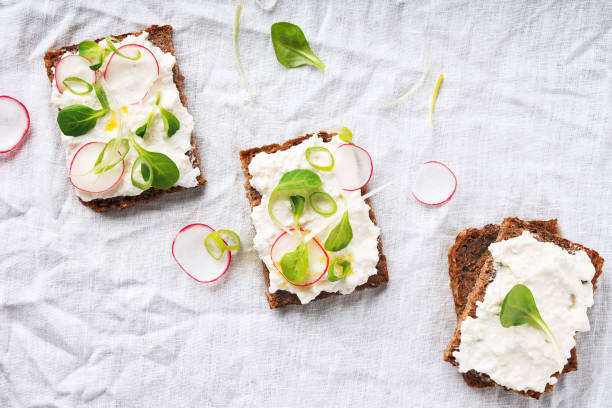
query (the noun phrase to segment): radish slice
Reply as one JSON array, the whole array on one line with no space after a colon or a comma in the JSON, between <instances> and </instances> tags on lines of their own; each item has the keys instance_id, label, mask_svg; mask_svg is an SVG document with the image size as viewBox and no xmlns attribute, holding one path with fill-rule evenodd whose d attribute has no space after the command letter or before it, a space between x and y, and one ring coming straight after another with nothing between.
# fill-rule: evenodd
<instances>
[{"instance_id":1,"label":"radish slice","mask_svg":"<svg viewBox=\"0 0 612 408\"><path fill-rule=\"evenodd\" d=\"M420 169L417 175L416 182L412 193L415 199L423 204L435 206L443 204L450 200L456 191L457 181L455 174L443 163L435 161L427 161Z\"/></svg>"},{"instance_id":2,"label":"radish slice","mask_svg":"<svg viewBox=\"0 0 612 408\"><path fill-rule=\"evenodd\" d=\"M122 106L127 105L136 104L142 101L146 96L151 86L159 75L159 66L157 61L152 52L147 48L143 46L135 44L128 44L118 48L119 51L129 57L136 57L140 50L141 57L135 61L115 55L115 53L111 54L104 73L104 78L109 91L115 98L118 104Z\"/></svg>"},{"instance_id":3,"label":"radish slice","mask_svg":"<svg viewBox=\"0 0 612 408\"><path fill-rule=\"evenodd\" d=\"M29 114L25 106L17 100L9 96L2 95L0 98L0 153L6 153L11 151L18 145L28 132L30 125L30 121Z\"/></svg>"},{"instance_id":4,"label":"radish slice","mask_svg":"<svg viewBox=\"0 0 612 408\"><path fill-rule=\"evenodd\" d=\"M299 234L283 232L275 241L272 246L270 252L271 259L275 267L287 282L295 286L302 287L311 286L320 280L326 273L329 266L329 257L327 253L315 237L307 243L309 260L309 267L307 276L302 283L293 282L286 278L281 269L280 265L280 261L283 255L288 252L294 251L302 241L302 237ZM295 231L294 228L289 231Z\"/></svg>"},{"instance_id":5,"label":"radish slice","mask_svg":"<svg viewBox=\"0 0 612 408\"><path fill-rule=\"evenodd\" d=\"M194 280L201 283L207 283L214 282L226 273L229 268L231 260L231 255L230 251L225 251L220 259L216 260L208 254L204 246L205 239L214 229L204 224L192 224L181 229L174 239L172 246L172 253L175 260L181 269Z\"/></svg>"},{"instance_id":6,"label":"radish slice","mask_svg":"<svg viewBox=\"0 0 612 408\"><path fill-rule=\"evenodd\" d=\"M373 170L373 164L370 156L367 151L360 147L353 144L347 143L339 146L335 151L334 156L336 164L335 169L340 186L347 191L356 191L367 185L372 176Z\"/></svg>"},{"instance_id":7,"label":"radish slice","mask_svg":"<svg viewBox=\"0 0 612 408\"><path fill-rule=\"evenodd\" d=\"M55 67L55 84L59 92L62 93L67 89L63 83L63 81L69 77L77 77L91 84L96 82L95 72L90 69L91 62L84 57L77 55L68 55L60 60ZM76 82L73 84L68 83L76 92L83 92L87 90L87 87L83 84Z\"/></svg>"},{"instance_id":8,"label":"radish slice","mask_svg":"<svg viewBox=\"0 0 612 408\"><path fill-rule=\"evenodd\" d=\"M92 170L99 155L106 145L106 143L100 142L91 142L82 146L75 154L71 162L69 174L70 180L74 187L82 191L90 193L100 193L108 190L115 186L120 180L124 171L124 165L123 161L112 168L99 174L95 174Z\"/></svg>"}]
</instances>

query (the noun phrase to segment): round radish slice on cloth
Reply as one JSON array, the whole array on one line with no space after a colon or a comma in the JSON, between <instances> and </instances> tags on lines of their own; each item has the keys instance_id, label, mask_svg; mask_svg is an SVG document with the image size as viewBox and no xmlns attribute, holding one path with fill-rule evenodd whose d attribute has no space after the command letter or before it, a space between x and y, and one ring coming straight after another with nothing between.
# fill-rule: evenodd
<instances>
[{"instance_id":1,"label":"round radish slice on cloth","mask_svg":"<svg viewBox=\"0 0 612 408\"><path fill-rule=\"evenodd\" d=\"M134 44L128 44L117 48L121 53L129 57L136 57L139 51L141 56L136 60L121 57L115 53L111 54L104 73L104 79L109 90L116 100L118 104L125 105L136 104L143 100L151 86L159 75L159 68L158 63L152 52L147 48L143 46Z\"/></svg>"},{"instance_id":2,"label":"round radish slice on cloth","mask_svg":"<svg viewBox=\"0 0 612 408\"><path fill-rule=\"evenodd\" d=\"M192 224L181 229L175 238L172 244L172 253L175 260L179 266L185 273L198 282L203 283L207 283L214 282L226 273L230 265L231 259L231 255L230 251L225 251L219 260L215 260L206 250L204 243L206 238L214 229L204 224Z\"/></svg>"},{"instance_id":3,"label":"round radish slice on cloth","mask_svg":"<svg viewBox=\"0 0 612 408\"><path fill-rule=\"evenodd\" d=\"M112 168L99 174L95 174L92 170L96 161L106 144L102 142L91 142L82 146L75 154L72 160L70 167L69 175L71 183L79 190L90 193L100 193L108 190L115 186L120 180L124 171L124 165L123 161Z\"/></svg>"},{"instance_id":4,"label":"round radish slice on cloth","mask_svg":"<svg viewBox=\"0 0 612 408\"><path fill-rule=\"evenodd\" d=\"M295 286L303 287L310 286L316 283L326 274L329 264L329 257L327 253L315 237L307 243L308 257L309 262L307 276L300 282L293 282L286 277L281 270L280 263L282 256L288 252L295 251L297 247L302 241L302 237L294 231L296 230L291 228L290 233L284 232L278 236L271 248L270 254L273 264L287 282Z\"/></svg>"},{"instance_id":5,"label":"round radish slice on cloth","mask_svg":"<svg viewBox=\"0 0 612 408\"><path fill-rule=\"evenodd\" d=\"M373 170L373 164L370 156L366 150L356 145L347 143L339 146L334 153L335 163L335 170L340 186L347 191L356 191L367 185L372 176Z\"/></svg>"},{"instance_id":6,"label":"round radish slice on cloth","mask_svg":"<svg viewBox=\"0 0 612 408\"><path fill-rule=\"evenodd\" d=\"M450 200L456 191L457 181L455 174L443 163L435 161L430 161L423 164L417 175L416 182L412 193L416 200L424 204L434 206L443 204Z\"/></svg>"},{"instance_id":7,"label":"round radish slice on cloth","mask_svg":"<svg viewBox=\"0 0 612 408\"><path fill-rule=\"evenodd\" d=\"M79 78L91 84L96 82L95 72L88 68L91 64L89 60L84 57L77 55L68 55L60 60L55 67L55 84L60 93L62 93L67 89L63 82L66 78L73 77ZM69 82L70 87L77 92L84 92L88 89L86 85L75 80L74 82Z\"/></svg>"},{"instance_id":8,"label":"round radish slice on cloth","mask_svg":"<svg viewBox=\"0 0 612 408\"><path fill-rule=\"evenodd\" d=\"M17 100L9 96L2 95L0 98L0 153L6 153L12 150L18 145L28 132L30 124L29 114L25 106Z\"/></svg>"}]
</instances>

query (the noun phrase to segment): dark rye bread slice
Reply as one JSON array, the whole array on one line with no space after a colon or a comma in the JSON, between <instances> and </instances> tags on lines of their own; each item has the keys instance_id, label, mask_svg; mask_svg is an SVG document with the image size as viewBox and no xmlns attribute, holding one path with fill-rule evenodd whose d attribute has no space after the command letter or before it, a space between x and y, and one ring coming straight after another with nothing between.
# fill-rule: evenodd
<instances>
[{"instance_id":1,"label":"dark rye bread slice","mask_svg":"<svg viewBox=\"0 0 612 408\"><path fill-rule=\"evenodd\" d=\"M502 224L496 242L519 236L526 230L532 233L537 240L544 242L552 242L571 253L581 250L585 251L589 257L595 269L595 273L592 282L594 292L597 287L597 280L601 274L604 261L597 252L581 245L572 242L552 233L541 226L536 226L516 218L506 218ZM444 353L444 359L457 366L453 353L460 348L461 338L461 324L468 316L475 317L477 307L476 303L484 299L487 285L496 277L491 254L487 251L485 255L485 261L473 290L468 297L467 303L455 330L454 335ZM468 385L472 382L477 386L500 386L485 374L471 370L467 373L469 377ZM562 372L576 370L577 361L574 348L571 357ZM542 393L533 391L518 391L501 386L505 390L538 399ZM545 393L553 390L553 384L546 384ZM554 377L559 377L561 372L557 372Z\"/></svg>"},{"instance_id":2,"label":"dark rye bread slice","mask_svg":"<svg viewBox=\"0 0 612 408\"><path fill-rule=\"evenodd\" d=\"M121 196L104 199L95 199L90 201L86 201L79 199L82 204L98 212L104 212L113 209L119 210L133 206L139 203L147 203L165 194L183 190L185 188L178 186L163 190L151 188L136 196ZM145 31L149 33L149 41L154 45L158 47L164 52L174 54L174 48L172 40L172 33L173 27L169 25L159 26L154 25L141 31L113 36L121 40L130 35L138 35ZM45 66L49 80L53 83L54 76L52 69L66 52L77 52L78 45L73 45L49 50L44 57ZM192 148L187 154L191 161L194 168L200 168L200 174L197 178L198 183L196 187L204 184L207 181L202 177L197 145L192 132L191 139ZM186 96L183 92L183 85L184 77L179 73L178 63L175 63L173 70L173 80L178 90L181 102L187 108ZM103 39L98 39L97 42Z\"/></svg>"},{"instance_id":3,"label":"dark rye bread slice","mask_svg":"<svg viewBox=\"0 0 612 408\"><path fill-rule=\"evenodd\" d=\"M289 140L282 144L272 144L240 151L240 158L246 181L244 185L246 190L246 195L252 208L261 204L261 196L257 190L250 185L250 181L252 177L249 172L248 167L253 157L262 152L271 153L288 149L301 143L309 138L314 136L314 134L306 134L308 135ZM382 242L379 235L378 244L379 260L377 264L377 273L369 277L367 282L357 287L356 291L368 288L374 288L388 282L389 278L388 275L386 259L382 249ZM271 309L293 304L298 305L302 304L297 295L286 291L279 290L273 293L266 291L266 295ZM329 133L322 131L317 134L324 142L329 142L336 133ZM269 289L270 284L269 273L266 265L262 261L263 267L263 273L266 285ZM341 294L322 291L314 300L318 300ZM369 216L373 223L377 224L375 217L369 198L364 201L370 206ZM365 195L368 189L364 186L360 192Z\"/></svg>"}]
</instances>

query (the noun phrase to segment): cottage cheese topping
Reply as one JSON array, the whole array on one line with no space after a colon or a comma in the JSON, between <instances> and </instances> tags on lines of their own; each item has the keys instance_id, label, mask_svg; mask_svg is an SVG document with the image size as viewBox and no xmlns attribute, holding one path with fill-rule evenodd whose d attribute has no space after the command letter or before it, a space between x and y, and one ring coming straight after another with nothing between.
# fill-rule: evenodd
<instances>
[{"instance_id":1,"label":"cottage cheese topping","mask_svg":"<svg viewBox=\"0 0 612 408\"><path fill-rule=\"evenodd\" d=\"M178 90L173 81L173 70L176 60L172 54L164 52L147 40L148 33L144 32L137 36L130 35L121 41L117 48L126 44L137 44L147 47L153 54L159 63L159 76L154 82L144 100L140 103L126 106L122 114L126 130L134 131L145 122L147 117L155 105L155 98L158 91L162 94L161 105L176 116L180 123L180 129L170 138L166 137L159 111L155 113L153 121L144 139L137 137L137 142L147 150L165 154L174 161L181 173L176 185L186 187L193 187L197 185L197 178L200 173L199 169L194 167L186 153L192 149L191 139L194 123L192 117L181 103ZM73 157L80 147L90 142L96 141L107 142L117 136L117 128L113 126L114 119L111 111L97 121L96 127L83 136L75 137L61 135L62 141L65 149L67 165L69 167ZM121 196L133 196L141 194L142 190L131 184L131 167L137 156L135 149L131 148L124 162L125 170L121 180L116 186L106 192L94 194L75 189L77 196L87 202L94 199ZM94 91L82 97L66 90L62 95L53 84L52 91L52 101L60 109L75 104L83 104L96 109L101 108ZM123 79L127 88L141 79L127 76ZM113 105L113 99L109 96L112 111L123 107ZM99 71L103 72L110 57L110 53ZM98 81L104 88L104 79L99 74ZM136 173L140 179L139 168ZM104 39L99 45L105 45Z\"/></svg>"},{"instance_id":2,"label":"cottage cheese topping","mask_svg":"<svg viewBox=\"0 0 612 408\"><path fill-rule=\"evenodd\" d=\"M521 236L491 244L489 248L493 258L496 275L494 279L487 287L483 302L477 302L476 318L469 317L461 324L461 340L460 349L454 353L460 372L466 372L472 369L487 374L498 383L514 390L543 392L547 383L555 384L557 379L553 375L560 370L559 357L545 333L528 325L505 328L500 324L499 315L502 302L509 290L516 284L525 284L532 292L537 306L543 319L556 337L565 364L575 343L575 331L586 331L590 329L586 310L593 304L593 289L591 281L596 271L586 253L582 251L571 254L551 242L539 242L526 230Z\"/></svg>"},{"instance_id":3,"label":"cottage cheese topping","mask_svg":"<svg viewBox=\"0 0 612 408\"><path fill-rule=\"evenodd\" d=\"M341 189L337 183L335 171L322 172L313 168L305 159L305 150L312 146L323 146L333 153L343 142L336 136L328 143L324 143L317 137L312 137L289 149L270 154L260 153L253 158L249 166L249 171L252 176L250 183L262 196L261 204L253 209L251 216L256 232L254 239L255 249L270 271L270 293L281 289L296 294L302 303L308 303L323 291L347 294L353 292L356 287L366 282L368 277L377 273L376 267L379 257L377 246L380 232L369 217L369 206L362 201L360 191L348 192ZM340 203L339 196L343 195L349 208L349 217L353 232L353 239L346 248L333 254L333 256L343 256L351 262L353 272L343 279L331 283L325 276L318 282L308 287L297 287L288 283L274 266L270 256L270 249L275 240L283 231L270 219L267 208L270 195L284 173L297 169L308 169L318 174L322 181L324 190ZM316 228L322 221L322 217L306 205L300 220L301 227L307 230ZM293 225L293 218L288 205L285 211L275 209L275 215L285 225ZM334 222L316 236L322 244L331 230L338 222ZM338 212L345 210L339 203Z\"/></svg>"}]
</instances>

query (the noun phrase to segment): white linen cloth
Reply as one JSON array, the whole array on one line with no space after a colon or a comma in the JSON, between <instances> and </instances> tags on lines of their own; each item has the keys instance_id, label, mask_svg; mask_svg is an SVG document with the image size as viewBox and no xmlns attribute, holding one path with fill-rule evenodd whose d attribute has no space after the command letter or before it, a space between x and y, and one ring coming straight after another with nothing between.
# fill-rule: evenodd
<instances>
[{"instance_id":1,"label":"white linen cloth","mask_svg":"<svg viewBox=\"0 0 612 408\"><path fill-rule=\"evenodd\" d=\"M31 132L17 150L0 158L0 407L200 407L253 406L604 407L612 402L611 287L606 266L590 315L592 331L576 335L580 370L563 376L553 392L539 402L495 389L471 389L441 356L456 322L447 273L447 251L460 229L502 221L503 217L558 218L563 236L593 248L612 263L611 229L612 175L612 4L608 1L518 1L296 2L281 0L267 12L254 1L245 1L239 39L242 63L258 98L251 102L235 65L232 41L235 3L180 1L0 1L0 93L16 97L30 109ZM152 24L173 24L177 59L181 70L207 184L203 188L174 194L124 211L99 214L79 204L67 179L64 157L42 58L47 49L108 35L139 30ZM282 141L315 130L346 126L352 129L356 142L371 152L375 166L371 189L390 181L394 184L372 198L381 231L391 281L386 287L281 310L268 310L260 263L252 249L252 230L238 154L241 149ZM176 266L169 248L178 229L196 221L239 232L244 244L225 277L211 285L195 283ZM327 68L323 76L314 66L288 70L277 62L270 39L270 24L284 20L298 24ZM439 208L426 208L409 195L419 164L431 159L446 162L456 173L460 184L453 200ZM420 91L386 111L378 108L410 88L424 68L428 48L431 52L431 72ZM433 129L429 123L429 103L438 74L445 75L435 110Z\"/></svg>"}]
</instances>

